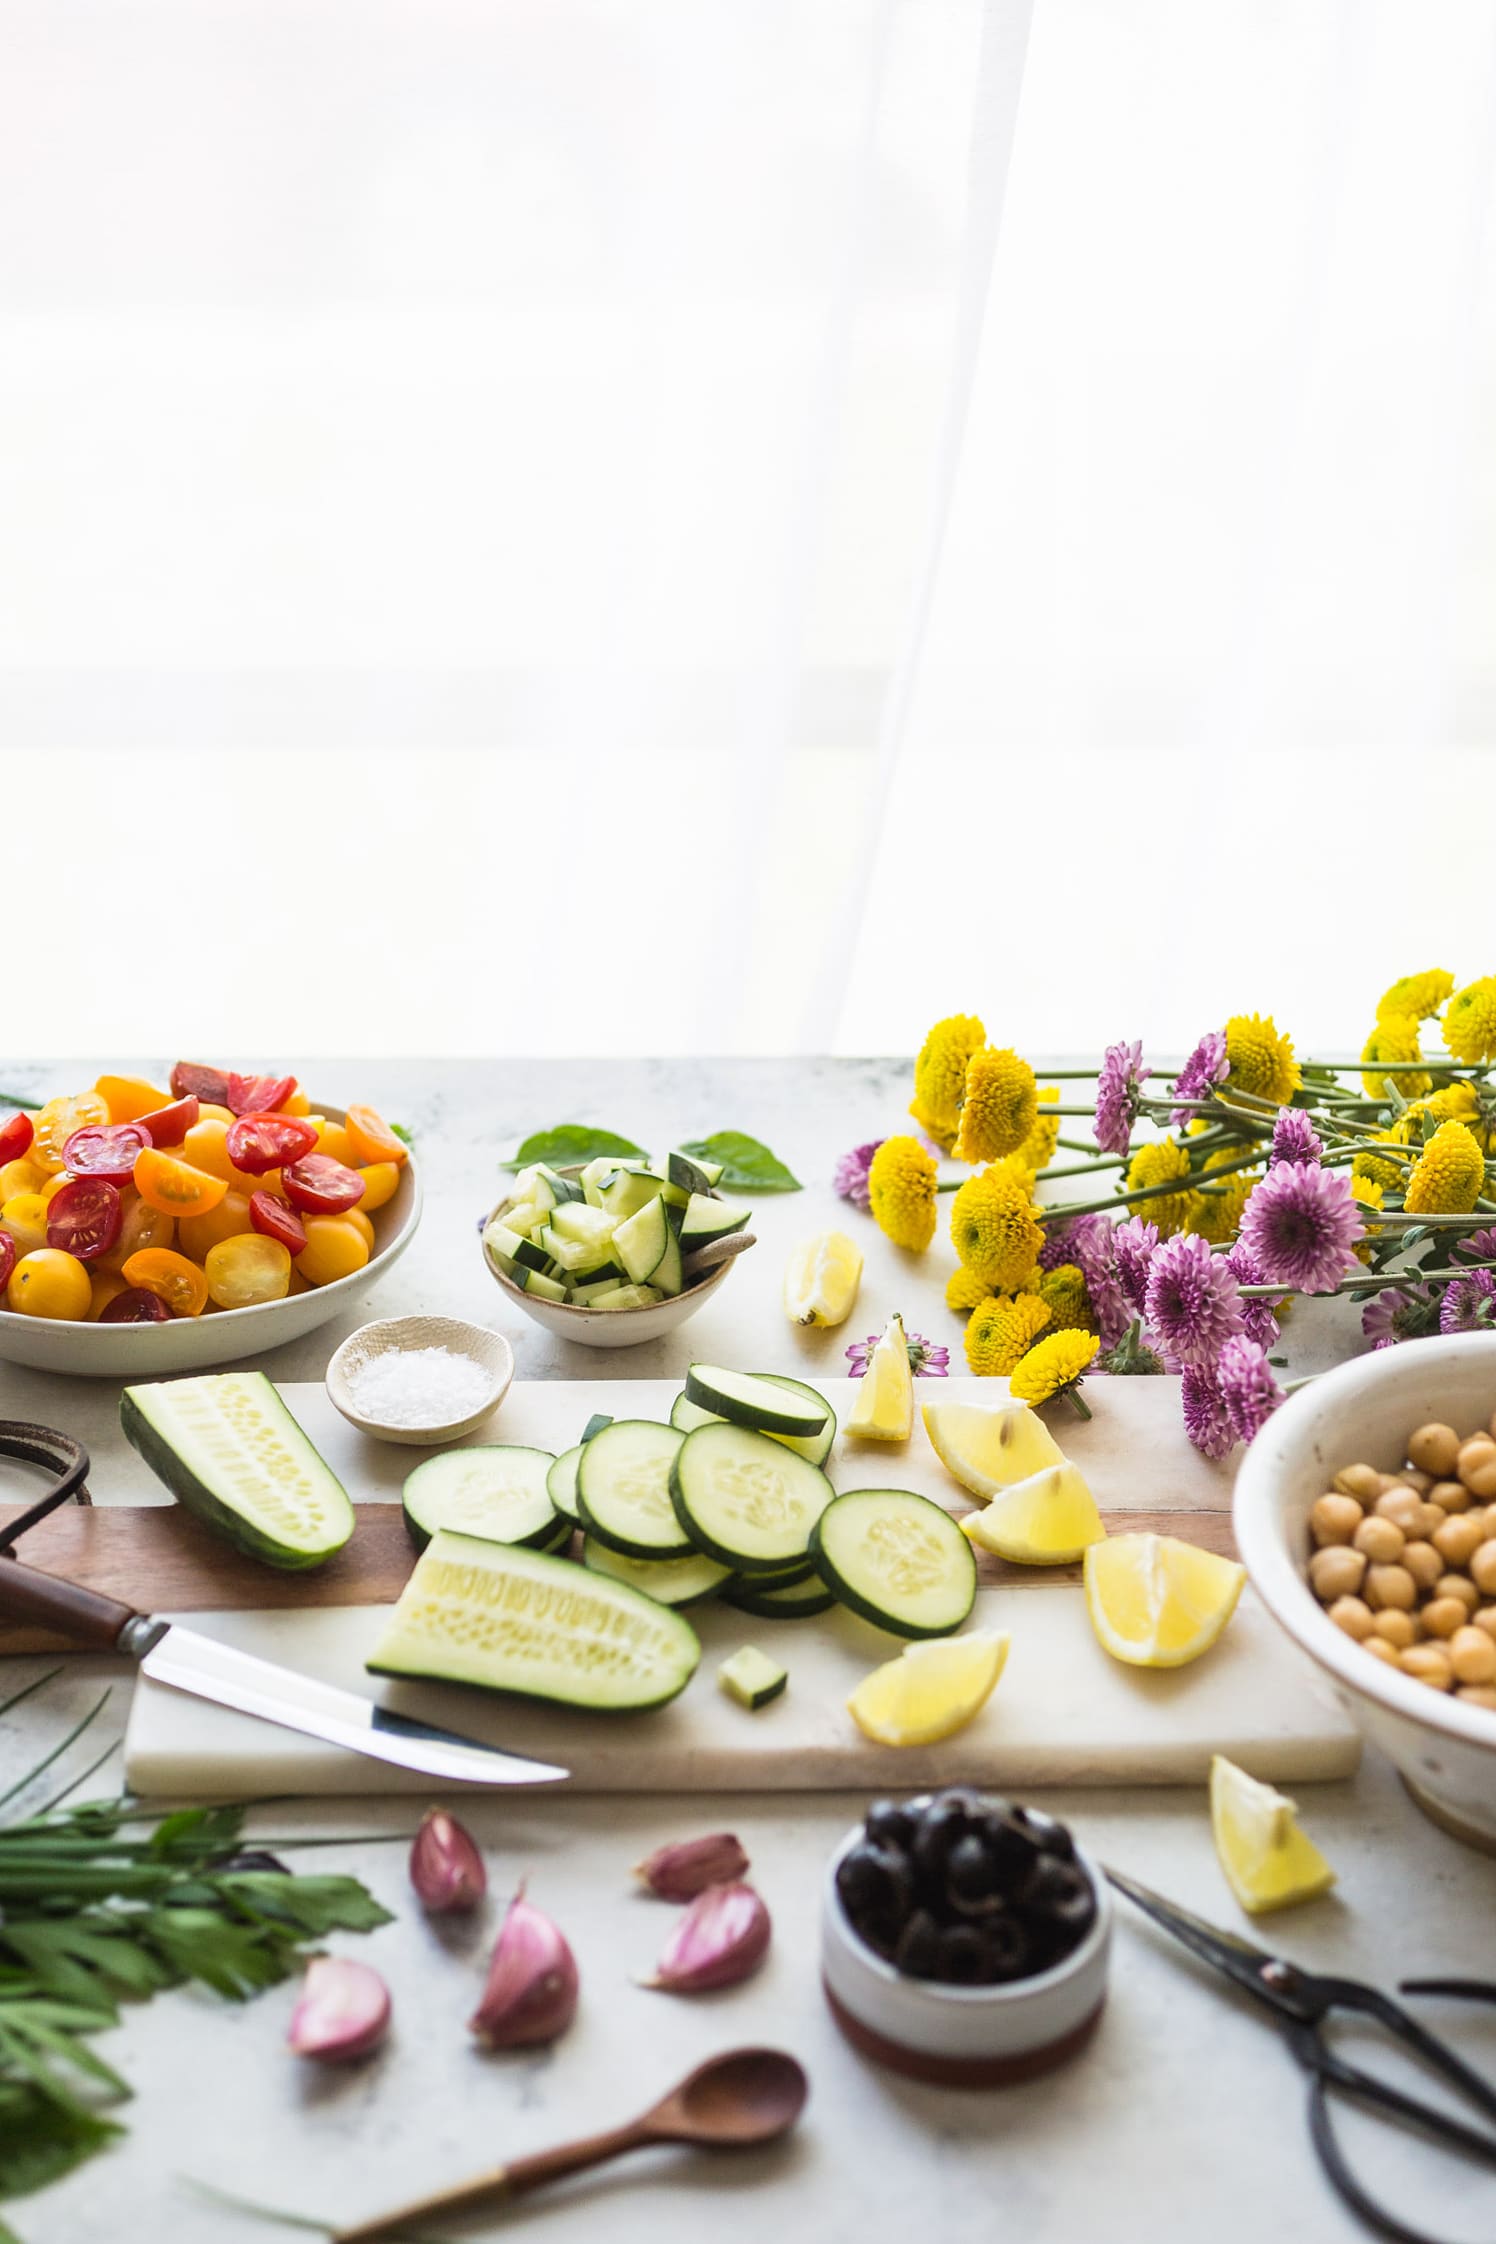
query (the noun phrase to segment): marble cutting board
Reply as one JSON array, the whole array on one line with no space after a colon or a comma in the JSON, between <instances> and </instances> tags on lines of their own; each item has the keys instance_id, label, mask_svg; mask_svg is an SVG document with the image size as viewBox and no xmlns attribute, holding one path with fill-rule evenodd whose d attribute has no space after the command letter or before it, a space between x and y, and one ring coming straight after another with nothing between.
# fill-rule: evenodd
<instances>
[{"instance_id":1,"label":"marble cutting board","mask_svg":"<svg viewBox=\"0 0 1496 2244\"><path fill-rule=\"evenodd\" d=\"M181 1615L208 1633L483 1740L565 1764L581 1792L815 1790L970 1781L1002 1786L1199 1783L1219 1750L1264 1779L1288 1783L1345 1777L1356 1767L1360 1739L1301 1656L1248 1594L1222 1643L1195 1666L1168 1674L1127 1669L1096 1645L1074 1582L987 1562L971 1626L1010 1629L1013 1647L1002 1683L980 1716L961 1735L932 1747L891 1750L864 1740L845 1711L845 1698L864 1672L899 1649L896 1641L842 1611L792 1623L770 1623L709 1602L691 1610L703 1642L702 1666L685 1693L669 1707L643 1716L602 1717L496 1698L448 1686L381 1683L362 1668L387 1619L378 1605L318 1606L316 1577L295 1577L302 1605ZM154 1798L430 1791L426 1781L140 1680L126 1740L127 1779L137 1792ZM1229 1549L1230 1471L1191 1452L1180 1432L1175 1380L1094 1381L1092 1422L1054 1412L1056 1437L1085 1472L1114 1532L1144 1523ZM674 1381L517 1382L483 1435L558 1450L575 1440L591 1411L664 1418L676 1389ZM289 1384L283 1397L358 1502L391 1502L424 1451L371 1442L338 1416L319 1384ZM962 1511L966 1503L917 1427L907 1447L839 1442L827 1468L836 1486L907 1485ZM760 1642L790 1669L788 1692L753 1715L717 1689L720 1662L748 1641ZM851 1381L819 1382L841 1417L850 1408ZM136 1503L151 1493L148 1485L111 1488ZM980 1383L950 1381L950 1395Z\"/></svg>"}]
</instances>

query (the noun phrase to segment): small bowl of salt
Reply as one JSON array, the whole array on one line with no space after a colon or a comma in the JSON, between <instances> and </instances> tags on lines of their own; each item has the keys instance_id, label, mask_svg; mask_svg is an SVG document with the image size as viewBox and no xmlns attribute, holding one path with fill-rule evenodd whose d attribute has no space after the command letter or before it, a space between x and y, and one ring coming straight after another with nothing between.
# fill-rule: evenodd
<instances>
[{"instance_id":1,"label":"small bowl of salt","mask_svg":"<svg viewBox=\"0 0 1496 2244\"><path fill-rule=\"evenodd\" d=\"M350 1335L331 1356L325 1380L329 1397L344 1417L366 1434L395 1443L432 1446L459 1439L475 1431L503 1399L513 1377L514 1359L509 1343L501 1334L464 1321L439 1317L411 1316L372 1321Z\"/></svg>"}]
</instances>

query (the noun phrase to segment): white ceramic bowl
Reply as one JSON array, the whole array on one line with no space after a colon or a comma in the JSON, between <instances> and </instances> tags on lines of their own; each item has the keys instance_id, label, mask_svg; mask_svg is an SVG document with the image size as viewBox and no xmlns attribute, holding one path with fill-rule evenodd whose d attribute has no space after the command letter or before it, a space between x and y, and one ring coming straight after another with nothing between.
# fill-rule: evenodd
<instances>
[{"instance_id":1,"label":"white ceramic bowl","mask_svg":"<svg viewBox=\"0 0 1496 2244\"><path fill-rule=\"evenodd\" d=\"M368 1435L398 1444L429 1447L454 1442L477 1430L500 1404L514 1375L514 1358L509 1342L499 1333L462 1320L416 1315L371 1321L343 1340L329 1362L325 1383L330 1400L349 1422ZM360 1412L353 1401L353 1381L363 1365L383 1357L440 1347L477 1365L488 1378L488 1394L481 1406L459 1419L399 1427Z\"/></svg>"},{"instance_id":2,"label":"white ceramic bowl","mask_svg":"<svg viewBox=\"0 0 1496 2244\"><path fill-rule=\"evenodd\" d=\"M0 1358L46 1372L91 1377L150 1379L168 1374L204 1370L264 1352L301 1337L333 1317L353 1309L410 1244L420 1218L422 1194L416 1161L411 1157L402 1165L396 1192L370 1219L375 1231L375 1250L365 1268L343 1279L276 1302L165 1322L136 1325L68 1322L31 1317L0 1309ZM313 1111L337 1122L346 1119L343 1109L314 1100Z\"/></svg>"},{"instance_id":3,"label":"white ceramic bowl","mask_svg":"<svg viewBox=\"0 0 1496 2244\"><path fill-rule=\"evenodd\" d=\"M1097 1916L1080 1944L1049 1971L991 1986L950 1986L904 1976L866 1945L850 1927L835 1885L840 1859L864 1836L861 1824L850 1830L828 1864L822 1902L822 1965L825 1988L840 2025L868 2055L899 2070L947 2087L992 2087L1034 2077L1075 2055L1097 2023L1106 1993L1112 1925L1111 1891L1097 1864L1077 1846L1076 1859L1090 1877L1097 1899Z\"/></svg>"},{"instance_id":4,"label":"white ceramic bowl","mask_svg":"<svg viewBox=\"0 0 1496 2244\"><path fill-rule=\"evenodd\" d=\"M517 1288L482 1246L486 1267L509 1301L558 1338L586 1346L607 1348L632 1346L663 1337L685 1323L720 1286L741 1256L734 1255L676 1296L629 1310L600 1310L578 1304L548 1301ZM485 1226L509 1204L507 1196L499 1201L485 1219ZM563 1176L577 1177L581 1165L569 1164L557 1171Z\"/></svg>"},{"instance_id":5,"label":"white ceramic bowl","mask_svg":"<svg viewBox=\"0 0 1496 2244\"><path fill-rule=\"evenodd\" d=\"M1330 1621L1303 1577L1310 1548L1308 1511L1339 1469L1362 1460L1388 1472L1402 1467L1410 1434L1428 1421L1446 1421L1462 1433L1487 1425L1496 1406L1496 1335L1468 1334L1424 1339L1371 1353L1312 1381L1274 1414L1247 1450L1234 1488L1234 1529L1240 1553L1259 1597L1290 1636L1325 1671L1348 1714L1394 1761L1414 1797L1435 1820L1461 1837L1496 1851L1496 1712L1460 1702L1376 1661Z\"/></svg>"}]
</instances>

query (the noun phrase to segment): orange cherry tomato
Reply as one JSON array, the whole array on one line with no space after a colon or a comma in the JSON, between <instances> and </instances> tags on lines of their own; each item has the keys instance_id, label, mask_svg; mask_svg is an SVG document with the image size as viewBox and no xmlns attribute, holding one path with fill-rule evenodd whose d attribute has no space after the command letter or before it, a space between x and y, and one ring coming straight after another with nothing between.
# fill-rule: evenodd
<instances>
[{"instance_id":1,"label":"orange cherry tomato","mask_svg":"<svg viewBox=\"0 0 1496 2244\"><path fill-rule=\"evenodd\" d=\"M292 1092L290 1096L282 1101L278 1111L286 1115L297 1118L307 1118L310 1114L310 1102L306 1093L298 1088Z\"/></svg>"},{"instance_id":2,"label":"orange cherry tomato","mask_svg":"<svg viewBox=\"0 0 1496 2244\"><path fill-rule=\"evenodd\" d=\"M224 1240L208 1251L204 1273L211 1298L222 1308L240 1308L285 1298L292 1271L291 1253L280 1241L253 1232Z\"/></svg>"},{"instance_id":3,"label":"orange cherry tomato","mask_svg":"<svg viewBox=\"0 0 1496 2244\"><path fill-rule=\"evenodd\" d=\"M175 1315L186 1317L201 1315L209 1297L207 1280L201 1267L170 1249L147 1249L132 1255L124 1265L123 1274L128 1287L138 1287L156 1294Z\"/></svg>"},{"instance_id":4,"label":"orange cherry tomato","mask_svg":"<svg viewBox=\"0 0 1496 2244\"><path fill-rule=\"evenodd\" d=\"M321 1286L353 1274L365 1266L369 1258L369 1249L356 1227L340 1215L308 1215L303 1218L307 1236L307 1245L296 1258L296 1268L312 1286Z\"/></svg>"},{"instance_id":5,"label":"orange cherry tomato","mask_svg":"<svg viewBox=\"0 0 1496 2244\"><path fill-rule=\"evenodd\" d=\"M91 1091L50 1100L34 1117L34 1134L27 1157L48 1176L65 1168L64 1149L67 1139L83 1127L109 1123L110 1115L105 1099Z\"/></svg>"},{"instance_id":6,"label":"orange cherry tomato","mask_svg":"<svg viewBox=\"0 0 1496 2244\"><path fill-rule=\"evenodd\" d=\"M0 1225L14 1242L20 1255L27 1256L47 1247L47 1204L40 1193L25 1193L13 1197L0 1206Z\"/></svg>"},{"instance_id":7,"label":"orange cherry tomato","mask_svg":"<svg viewBox=\"0 0 1496 2244\"><path fill-rule=\"evenodd\" d=\"M346 1127L355 1164L362 1165L389 1161L399 1166L408 1159L408 1148L395 1132L371 1106L355 1105L347 1110Z\"/></svg>"},{"instance_id":8,"label":"orange cherry tomato","mask_svg":"<svg viewBox=\"0 0 1496 2244\"><path fill-rule=\"evenodd\" d=\"M235 1119L233 1112L225 1104L199 1100L199 1120L212 1120L220 1122L226 1127Z\"/></svg>"},{"instance_id":9,"label":"orange cherry tomato","mask_svg":"<svg viewBox=\"0 0 1496 2244\"><path fill-rule=\"evenodd\" d=\"M317 1134L314 1150L347 1166L354 1166L352 1148L345 1124L335 1122L324 1116L315 1114L306 1118Z\"/></svg>"},{"instance_id":10,"label":"orange cherry tomato","mask_svg":"<svg viewBox=\"0 0 1496 2244\"><path fill-rule=\"evenodd\" d=\"M178 1249L192 1260L205 1263L212 1249L229 1239L252 1231L249 1199L241 1192L230 1189L218 1205L205 1213L180 1219L177 1226L176 1242Z\"/></svg>"},{"instance_id":11,"label":"orange cherry tomato","mask_svg":"<svg viewBox=\"0 0 1496 2244\"><path fill-rule=\"evenodd\" d=\"M14 1266L7 1289L8 1306L15 1313L62 1321L81 1321L87 1317L91 1302L90 1276L82 1262L63 1250L44 1247L27 1254Z\"/></svg>"},{"instance_id":12,"label":"orange cherry tomato","mask_svg":"<svg viewBox=\"0 0 1496 2244\"><path fill-rule=\"evenodd\" d=\"M169 1094L142 1078L106 1074L99 1078L94 1087L95 1094L106 1102L108 1122L117 1124L137 1121L143 1116L166 1105Z\"/></svg>"},{"instance_id":13,"label":"orange cherry tomato","mask_svg":"<svg viewBox=\"0 0 1496 2244\"><path fill-rule=\"evenodd\" d=\"M256 1175L238 1170L227 1153L227 1138L231 1123L210 1117L199 1121L187 1134L178 1152L180 1158L209 1175L220 1178L228 1185L247 1196L260 1187L263 1180Z\"/></svg>"},{"instance_id":14,"label":"orange cherry tomato","mask_svg":"<svg viewBox=\"0 0 1496 2244\"><path fill-rule=\"evenodd\" d=\"M132 1254L149 1249L171 1248L176 1227L170 1217L145 1202L131 1185L121 1191L122 1212L120 1232L114 1246L107 1254L96 1259L93 1268L106 1273L119 1273Z\"/></svg>"},{"instance_id":15,"label":"orange cherry tomato","mask_svg":"<svg viewBox=\"0 0 1496 2244\"><path fill-rule=\"evenodd\" d=\"M364 1167L359 1172L365 1181L365 1194L358 1207L366 1214L375 1211L386 1204L393 1196L399 1185L399 1168L394 1162L380 1161Z\"/></svg>"},{"instance_id":16,"label":"orange cherry tomato","mask_svg":"<svg viewBox=\"0 0 1496 2244\"><path fill-rule=\"evenodd\" d=\"M201 1216L219 1205L229 1190L227 1178L205 1172L176 1157L149 1146L138 1154L134 1167L134 1183L145 1203L174 1218Z\"/></svg>"},{"instance_id":17,"label":"orange cherry tomato","mask_svg":"<svg viewBox=\"0 0 1496 2244\"><path fill-rule=\"evenodd\" d=\"M122 1275L99 1271L90 1280L91 1294L87 1321L98 1321L104 1311L114 1299L127 1289Z\"/></svg>"},{"instance_id":18,"label":"orange cherry tomato","mask_svg":"<svg viewBox=\"0 0 1496 2244\"><path fill-rule=\"evenodd\" d=\"M345 1212L344 1220L352 1223L364 1240L368 1254L372 1256L375 1246L375 1235L372 1223L361 1206L350 1209Z\"/></svg>"}]
</instances>

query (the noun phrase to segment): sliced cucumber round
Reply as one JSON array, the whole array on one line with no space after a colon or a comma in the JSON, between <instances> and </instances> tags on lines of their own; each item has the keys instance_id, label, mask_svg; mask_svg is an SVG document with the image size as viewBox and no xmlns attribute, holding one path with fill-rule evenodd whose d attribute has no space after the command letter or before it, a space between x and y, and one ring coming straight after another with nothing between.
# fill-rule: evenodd
<instances>
[{"instance_id":1,"label":"sliced cucumber round","mask_svg":"<svg viewBox=\"0 0 1496 2244\"><path fill-rule=\"evenodd\" d=\"M822 1431L828 1406L801 1386L794 1392L771 1379L695 1362L688 1369L684 1390L689 1400L733 1424L761 1432L812 1438Z\"/></svg>"},{"instance_id":2,"label":"sliced cucumber round","mask_svg":"<svg viewBox=\"0 0 1496 2244\"><path fill-rule=\"evenodd\" d=\"M950 1514L932 1500L906 1490L866 1489L846 1492L829 1504L817 1519L810 1541L819 1570L841 1604L888 1631L909 1638L944 1636L958 1629L970 1613L976 1592L976 1563L971 1546Z\"/></svg>"},{"instance_id":3,"label":"sliced cucumber round","mask_svg":"<svg viewBox=\"0 0 1496 2244\"><path fill-rule=\"evenodd\" d=\"M831 1608L837 1601L821 1577L812 1572L788 1584L764 1582L760 1577L736 1577L720 1591L724 1601L740 1611L765 1619L788 1620L813 1616Z\"/></svg>"},{"instance_id":4,"label":"sliced cucumber round","mask_svg":"<svg viewBox=\"0 0 1496 2244\"><path fill-rule=\"evenodd\" d=\"M740 1574L781 1574L806 1556L813 1524L833 1498L832 1486L820 1469L767 1435L724 1423L706 1425L682 1438L671 1478L671 1494L677 1518L695 1546Z\"/></svg>"},{"instance_id":5,"label":"sliced cucumber round","mask_svg":"<svg viewBox=\"0 0 1496 2244\"><path fill-rule=\"evenodd\" d=\"M677 1430L646 1420L616 1420L586 1443L577 1469L576 1496L580 1522L608 1546L626 1556L648 1560L687 1556L695 1547L674 1511L670 1485L671 1468L684 1438Z\"/></svg>"},{"instance_id":6,"label":"sliced cucumber round","mask_svg":"<svg viewBox=\"0 0 1496 2244\"><path fill-rule=\"evenodd\" d=\"M776 1433L772 1436L816 1465L823 1465L833 1448L837 1432L837 1421L834 1411L814 1390L801 1382L771 1374L756 1375L806 1398L823 1412L823 1425L813 1436ZM690 1432L705 1424L725 1421L722 1415L695 1402L684 1392L676 1397L671 1410L671 1424L683 1432Z\"/></svg>"},{"instance_id":7,"label":"sliced cucumber round","mask_svg":"<svg viewBox=\"0 0 1496 2244\"><path fill-rule=\"evenodd\" d=\"M582 1523L576 1492L577 1473L585 1444L585 1440L556 1457L548 1470L546 1478L547 1493L556 1512L565 1515L575 1526Z\"/></svg>"},{"instance_id":8,"label":"sliced cucumber round","mask_svg":"<svg viewBox=\"0 0 1496 2244\"><path fill-rule=\"evenodd\" d=\"M587 1534L582 1541L582 1563L600 1573L626 1583L667 1606L686 1606L712 1594L729 1578L728 1569L698 1551L679 1559L643 1560L629 1557L600 1542L595 1535Z\"/></svg>"},{"instance_id":9,"label":"sliced cucumber round","mask_svg":"<svg viewBox=\"0 0 1496 2244\"><path fill-rule=\"evenodd\" d=\"M506 1543L546 1548L555 1542L558 1529L557 1509L548 1492L548 1474L556 1461L550 1452L515 1445L480 1445L453 1450L425 1461L407 1477L401 1497L406 1526L417 1549L423 1549L434 1533L443 1528Z\"/></svg>"}]
</instances>

